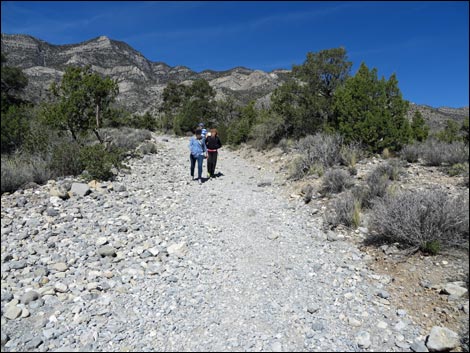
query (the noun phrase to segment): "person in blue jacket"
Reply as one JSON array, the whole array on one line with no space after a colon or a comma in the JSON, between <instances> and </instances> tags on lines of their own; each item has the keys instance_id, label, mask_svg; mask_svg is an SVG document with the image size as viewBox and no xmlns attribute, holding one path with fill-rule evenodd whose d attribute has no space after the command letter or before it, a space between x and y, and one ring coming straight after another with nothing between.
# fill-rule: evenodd
<instances>
[{"instance_id":1,"label":"person in blue jacket","mask_svg":"<svg viewBox=\"0 0 470 353\"><path fill-rule=\"evenodd\" d=\"M201 122L201 123L198 124L198 128L201 129L202 138L205 139L207 134L207 129L205 129L204 125L205 124Z\"/></svg>"},{"instance_id":2,"label":"person in blue jacket","mask_svg":"<svg viewBox=\"0 0 470 353\"><path fill-rule=\"evenodd\" d=\"M202 135L202 131L199 127L195 131L195 136L191 137L189 145L190 153L190 163L191 161L190 169L190 173L194 181L194 172L196 161L198 165L198 177L197 179L199 184L202 184L202 178L203 162L204 158L207 158L207 148L204 140Z\"/></svg>"}]
</instances>

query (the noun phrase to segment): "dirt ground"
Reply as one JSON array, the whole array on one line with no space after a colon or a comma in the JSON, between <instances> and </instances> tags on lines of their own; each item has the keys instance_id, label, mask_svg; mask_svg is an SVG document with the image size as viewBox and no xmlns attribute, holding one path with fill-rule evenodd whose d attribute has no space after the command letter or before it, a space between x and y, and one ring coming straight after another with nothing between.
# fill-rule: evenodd
<instances>
[{"instance_id":1,"label":"dirt ground","mask_svg":"<svg viewBox=\"0 0 470 353\"><path fill-rule=\"evenodd\" d=\"M464 298L453 300L441 292L442 285L449 282L464 281L468 289L469 257L468 242L466 248L447 250L435 256L428 256L418 251L413 254L404 255L401 251L394 252L383 248L363 245L365 236L358 231L344 227L339 227L334 230L343 235L371 257L369 267L378 274L390 276L391 280L386 289L390 294L390 302L397 307L404 309L415 324L421 327L423 336L428 334L433 326L443 326L461 334L468 330L468 292ZM292 199L301 199L301 188L306 184L312 185L315 191L320 189L321 178L317 176L308 176L299 181L288 180L289 164L292 157L278 148L265 152L259 152L247 146L242 146L236 152L273 176L282 187L286 196ZM464 180L462 176L451 177L441 168L405 163L399 181L395 182L400 189L406 190L431 189L441 188L453 195L460 195L468 200L469 194L468 187L464 185ZM312 201L305 206L312 208L312 218L323 224L323 216L336 196L329 198L314 195ZM388 162L378 156L373 158L361 161L356 165L357 171L355 178L359 182L378 165ZM361 216L366 224L367 213Z\"/></svg>"}]
</instances>

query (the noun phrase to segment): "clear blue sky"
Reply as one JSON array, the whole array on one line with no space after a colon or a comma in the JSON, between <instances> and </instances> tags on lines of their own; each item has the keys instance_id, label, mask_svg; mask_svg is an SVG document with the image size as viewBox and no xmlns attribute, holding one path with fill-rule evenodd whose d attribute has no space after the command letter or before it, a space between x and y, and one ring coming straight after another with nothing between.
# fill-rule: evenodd
<instances>
[{"instance_id":1,"label":"clear blue sky","mask_svg":"<svg viewBox=\"0 0 470 353\"><path fill-rule=\"evenodd\" d=\"M101 35L126 42L151 61L162 61L172 66L184 65L198 72L205 69L224 70L238 66L269 71L278 68L291 69L292 64L303 64L307 53L343 46L353 64L352 75L363 61L370 68L377 68L379 75L388 78L392 73L396 73L403 96L412 102L437 107L443 106L460 107L469 105L469 3L465 1L388 2L384 1L344 2L317 1L313 2L269 1L181 2L120 1L104 2L45 2L1 1L1 32L10 34L17 33L28 34L53 44L68 44L81 42Z\"/></svg>"}]
</instances>

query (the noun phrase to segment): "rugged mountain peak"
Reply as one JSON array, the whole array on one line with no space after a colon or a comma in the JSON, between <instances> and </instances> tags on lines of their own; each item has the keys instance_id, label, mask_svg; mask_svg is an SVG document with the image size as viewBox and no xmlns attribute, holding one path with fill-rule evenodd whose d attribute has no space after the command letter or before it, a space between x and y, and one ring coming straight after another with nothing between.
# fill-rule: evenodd
<instances>
[{"instance_id":1,"label":"rugged mountain peak","mask_svg":"<svg viewBox=\"0 0 470 353\"><path fill-rule=\"evenodd\" d=\"M139 52L124 42L115 40L103 35L80 43L63 45L53 45L28 35L21 35L1 34L2 50L6 55L10 65L22 68L29 78L30 82L26 91L27 98L33 101L38 101L46 97L48 88L51 82L60 78L68 65L91 65L93 70L117 80L119 84L120 92L118 100L132 110L138 112L155 111L160 104L163 90L170 81L180 83L190 84L192 79L205 78L216 91L218 99L236 93L235 99L243 103L266 96L283 81L282 77L266 73L260 70L252 70L241 66L223 71L205 70L199 74L185 66L180 65L172 67L165 63L149 61Z\"/></svg>"}]
</instances>

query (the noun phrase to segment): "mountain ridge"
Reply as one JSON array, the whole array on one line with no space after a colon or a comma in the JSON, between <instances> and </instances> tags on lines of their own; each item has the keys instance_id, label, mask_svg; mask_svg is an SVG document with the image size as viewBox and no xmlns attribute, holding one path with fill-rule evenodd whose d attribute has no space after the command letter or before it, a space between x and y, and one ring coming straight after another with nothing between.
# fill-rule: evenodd
<instances>
[{"instance_id":1,"label":"mountain ridge","mask_svg":"<svg viewBox=\"0 0 470 353\"><path fill-rule=\"evenodd\" d=\"M25 91L25 97L34 102L38 102L47 98L47 90L51 82L61 78L68 65L91 65L93 70L117 80L120 92L116 100L132 111L139 113L149 112L156 113L162 101L162 93L168 82L181 83L199 78L206 79L216 92L216 99L222 99L231 95L240 105L254 99L260 104L269 104L270 94L288 78L290 70L276 69L269 72L238 66L231 69L221 71L207 69L197 72L184 65L171 66L161 61L152 61L125 42L113 39L103 35L79 43L67 44L52 44L29 35L21 34L9 34L1 33L2 52L6 54L9 65L20 67L28 77L29 84ZM444 124L446 117L461 121L468 113L468 107L453 108L449 107L435 107L410 103L409 116L417 109L431 122L432 128L437 128Z\"/></svg>"}]
</instances>

